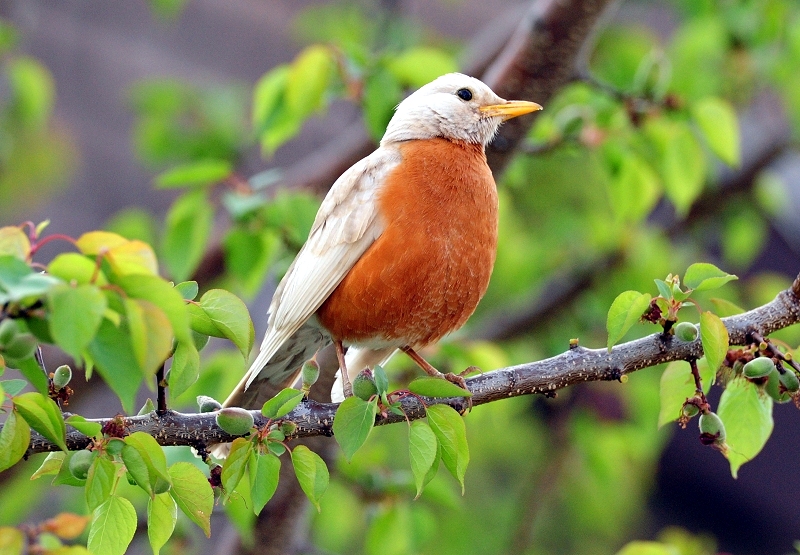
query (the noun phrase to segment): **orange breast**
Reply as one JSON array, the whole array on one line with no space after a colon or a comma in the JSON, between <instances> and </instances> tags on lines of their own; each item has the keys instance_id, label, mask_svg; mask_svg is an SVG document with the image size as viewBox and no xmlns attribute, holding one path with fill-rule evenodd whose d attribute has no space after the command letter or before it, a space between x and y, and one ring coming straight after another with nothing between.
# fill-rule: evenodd
<instances>
[{"instance_id":1,"label":"orange breast","mask_svg":"<svg viewBox=\"0 0 800 555\"><path fill-rule=\"evenodd\" d=\"M482 146L439 139L408 141L401 146L402 162L388 178L379 193L378 204L386 229L360 259L317 312L318 319L336 338L348 343L387 341L413 346L424 346L461 327L474 311L488 285L496 254L498 218L498 201L495 183L488 167Z\"/></svg>"}]
</instances>

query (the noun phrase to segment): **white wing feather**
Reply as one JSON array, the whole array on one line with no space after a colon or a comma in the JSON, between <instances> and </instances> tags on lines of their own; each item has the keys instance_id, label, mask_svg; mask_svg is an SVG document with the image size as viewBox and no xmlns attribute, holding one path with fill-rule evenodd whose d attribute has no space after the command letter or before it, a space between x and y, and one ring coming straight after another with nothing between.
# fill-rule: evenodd
<instances>
[{"instance_id":1,"label":"white wing feather","mask_svg":"<svg viewBox=\"0 0 800 555\"><path fill-rule=\"evenodd\" d=\"M386 177L400 161L400 154L395 147L382 147L351 167L335 182L321 205L307 241L293 262L277 289L270 306L268 327L258 355L243 379L245 390L259 375L280 346L308 320L338 285L361 256L383 231L384 225L377 214L377 192Z\"/></svg>"}]
</instances>

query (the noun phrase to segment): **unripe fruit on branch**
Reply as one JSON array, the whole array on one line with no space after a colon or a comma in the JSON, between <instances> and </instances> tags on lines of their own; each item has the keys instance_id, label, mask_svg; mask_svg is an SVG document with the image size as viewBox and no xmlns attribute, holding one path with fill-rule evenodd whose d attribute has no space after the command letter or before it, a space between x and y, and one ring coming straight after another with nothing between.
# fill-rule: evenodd
<instances>
[{"instance_id":1,"label":"unripe fruit on branch","mask_svg":"<svg viewBox=\"0 0 800 555\"><path fill-rule=\"evenodd\" d=\"M764 357L760 357L752 360L745 364L743 370L743 375L749 379L755 379L767 376L775 369L775 365L771 358Z\"/></svg>"},{"instance_id":2,"label":"unripe fruit on branch","mask_svg":"<svg viewBox=\"0 0 800 555\"><path fill-rule=\"evenodd\" d=\"M714 412L709 412L700 415L699 422L699 428L701 433L700 440L705 445L720 444L724 443L726 435L724 425L721 419Z\"/></svg>"},{"instance_id":3,"label":"unripe fruit on branch","mask_svg":"<svg viewBox=\"0 0 800 555\"><path fill-rule=\"evenodd\" d=\"M369 400L373 395L377 394L377 387L371 370L365 369L357 375L352 384L353 394L365 401Z\"/></svg>"},{"instance_id":4,"label":"unripe fruit on branch","mask_svg":"<svg viewBox=\"0 0 800 555\"><path fill-rule=\"evenodd\" d=\"M53 375L53 386L57 389L55 390L60 390L67 386L71 380L72 376L71 368L67 365L60 365L55 371Z\"/></svg>"},{"instance_id":5,"label":"unripe fruit on branch","mask_svg":"<svg viewBox=\"0 0 800 555\"><path fill-rule=\"evenodd\" d=\"M696 340L698 335L698 331L696 327L692 324L688 322L680 322L674 327L675 332L675 336L682 341L686 342L690 342Z\"/></svg>"},{"instance_id":6,"label":"unripe fruit on branch","mask_svg":"<svg viewBox=\"0 0 800 555\"><path fill-rule=\"evenodd\" d=\"M196 399L200 412L203 413L213 412L221 409L222 405L217 401L211 397L203 395L198 395Z\"/></svg>"},{"instance_id":7,"label":"unripe fruit on branch","mask_svg":"<svg viewBox=\"0 0 800 555\"><path fill-rule=\"evenodd\" d=\"M252 414L248 411L244 409L236 407L228 407L218 411L216 417L216 423L222 430L232 435L242 436L250 432L254 425L254 419Z\"/></svg>"},{"instance_id":8,"label":"unripe fruit on branch","mask_svg":"<svg viewBox=\"0 0 800 555\"><path fill-rule=\"evenodd\" d=\"M84 480L87 478L90 467L93 461L94 453L85 449L73 453L69 461L69 470L73 477L80 480Z\"/></svg>"}]
</instances>

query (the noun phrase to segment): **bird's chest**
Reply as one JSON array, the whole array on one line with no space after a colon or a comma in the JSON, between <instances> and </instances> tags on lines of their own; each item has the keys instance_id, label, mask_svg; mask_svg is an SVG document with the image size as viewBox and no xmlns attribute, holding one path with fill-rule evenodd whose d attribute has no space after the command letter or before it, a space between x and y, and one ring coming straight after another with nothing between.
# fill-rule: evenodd
<instances>
[{"instance_id":1,"label":"bird's chest","mask_svg":"<svg viewBox=\"0 0 800 555\"><path fill-rule=\"evenodd\" d=\"M495 258L497 237L497 196L495 184L480 145L456 144L442 138L424 141L411 141L401 146L403 161L388 178L378 194L378 208L385 230L355 265L317 314L322 322L336 337L356 343L378 338L416 344L430 343L461 326L472 313L487 288Z\"/></svg>"}]
</instances>

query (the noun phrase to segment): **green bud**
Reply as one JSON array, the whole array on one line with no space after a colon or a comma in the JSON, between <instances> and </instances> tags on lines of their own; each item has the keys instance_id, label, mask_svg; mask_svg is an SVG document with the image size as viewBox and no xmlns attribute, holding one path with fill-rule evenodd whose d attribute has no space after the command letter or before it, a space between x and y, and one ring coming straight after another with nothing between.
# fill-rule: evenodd
<instances>
[{"instance_id":1,"label":"green bud","mask_svg":"<svg viewBox=\"0 0 800 555\"><path fill-rule=\"evenodd\" d=\"M690 342L696 340L698 335L698 331L695 325L688 322L680 322L674 328L675 332L675 336L682 341L686 342Z\"/></svg>"},{"instance_id":2,"label":"green bud","mask_svg":"<svg viewBox=\"0 0 800 555\"><path fill-rule=\"evenodd\" d=\"M222 408L222 405L217 401L211 397L203 395L198 395L196 398L200 413L214 412Z\"/></svg>"},{"instance_id":3,"label":"green bud","mask_svg":"<svg viewBox=\"0 0 800 555\"><path fill-rule=\"evenodd\" d=\"M699 426L701 434L701 442L706 445L717 444L721 444L725 442L725 429L722 420L713 412L700 414L699 422Z\"/></svg>"},{"instance_id":4,"label":"green bud","mask_svg":"<svg viewBox=\"0 0 800 555\"><path fill-rule=\"evenodd\" d=\"M84 480L87 478L89 470L94 459L94 453L85 449L74 453L73 453L69 460L69 470L73 477L80 480Z\"/></svg>"},{"instance_id":5,"label":"green bud","mask_svg":"<svg viewBox=\"0 0 800 555\"><path fill-rule=\"evenodd\" d=\"M291 421L282 421L279 429L283 432L284 436L291 436L296 432L297 428L297 424Z\"/></svg>"},{"instance_id":6,"label":"green bud","mask_svg":"<svg viewBox=\"0 0 800 555\"><path fill-rule=\"evenodd\" d=\"M3 351L8 358L19 360L27 359L33 355L37 346L37 341L35 337L28 333L23 333L15 335L5 346Z\"/></svg>"},{"instance_id":7,"label":"green bud","mask_svg":"<svg viewBox=\"0 0 800 555\"><path fill-rule=\"evenodd\" d=\"M779 375L780 382L788 392L793 393L797 392L800 388L800 381L792 369L788 369L782 374Z\"/></svg>"},{"instance_id":8,"label":"green bud","mask_svg":"<svg viewBox=\"0 0 800 555\"><path fill-rule=\"evenodd\" d=\"M242 436L250 432L254 425L254 419L252 414L248 411L244 409L236 407L227 407L218 411L216 415L216 422L219 427L226 432L232 435L238 436Z\"/></svg>"},{"instance_id":9,"label":"green bud","mask_svg":"<svg viewBox=\"0 0 800 555\"><path fill-rule=\"evenodd\" d=\"M743 374L746 378L755 379L765 377L769 375L775 369L775 365L771 358L764 357L760 357L752 360L745 364L743 368Z\"/></svg>"},{"instance_id":10,"label":"green bud","mask_svg":"<svg viewBox=\"0 0 800 555\"><path fill-rule=\"evenodd\" d=\"M16 321L10 318L4 318L0 323L0 346L4 346L8 344L14 337L18 333L19 329L17 325Z\"/></svg>"},{"instance_id":11,"label":"green bud","mask_svg":"<svg viewBox=\"0 0 800 555\"><path fill-rule=\"evenodd\" d=\"M53 383L54 387L58 390L62 389L68 385L71 380L72 376L72 372L71 368L67 365L60 365L55 371L53 375Z\"/></svg>"},{"instance_id":12,"label":"green bud","mask_svg":"<svg viewBox=\"0 0 800 555\"><path fill-rule=\"evenodd\" d=\"M371 369L364 369L357 375L352 384L353 394L358 397L366 401L370 399L373 395L377 394L377 388Z\"/></svg>"},{"instance_id":13,"label":"green bud","mask_svg":"<svg viewBox=\"0 0 800 555\"><path fill-rule=\"evenodd\" d=\"M319 379L320 369L319 365L315 359L311 359L303 364L301 372L302 380L302 385L304 390L310 388Z\"/></svg>"}]
</instances>

